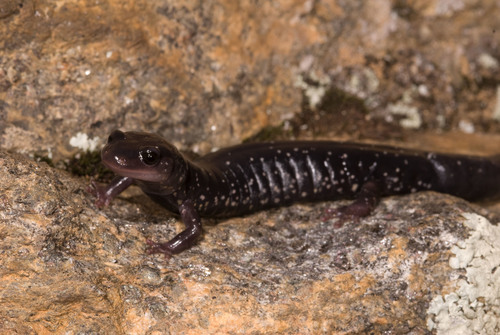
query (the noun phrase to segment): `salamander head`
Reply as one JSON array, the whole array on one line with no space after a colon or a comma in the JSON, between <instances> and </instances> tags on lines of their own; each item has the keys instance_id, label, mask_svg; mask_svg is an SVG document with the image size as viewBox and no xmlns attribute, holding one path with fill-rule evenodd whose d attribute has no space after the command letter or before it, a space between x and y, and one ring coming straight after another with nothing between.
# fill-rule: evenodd
<instances>
[{"instance_id":1,"label":"salamander head","mask_svg":"<svg viewBox=\"0 0 500 335\"><path fill-rule=\"evenodd\" d=\"M115 130L110 135L107 143L102 150L101 154L102 162L115 173L121 176L130 177L140 182L160 184L157 186L164 186L172 189L173 191L184 182L187 172L187 164L183 157L174 146L167 142L159 136L154 134L139 132L123 132L119 130Z\"/></svg>"}]
</instances>

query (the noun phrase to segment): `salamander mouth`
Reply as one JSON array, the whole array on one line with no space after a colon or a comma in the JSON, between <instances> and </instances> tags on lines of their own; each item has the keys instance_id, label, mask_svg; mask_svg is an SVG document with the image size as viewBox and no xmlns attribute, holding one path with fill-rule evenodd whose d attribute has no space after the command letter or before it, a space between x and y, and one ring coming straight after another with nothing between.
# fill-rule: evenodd
<instances>
[{"instance_id":1,"label":"salamander mouth","mask_svg":"<svg viewBox=\"0 0 500 335\"><path fill-rule=\"evenodd\" d=\"M113 150L111 150L106 146L102 151L101 158L102 156L102 163L116 174L121 176L128 177L138 180L150 182L159 182L163 181L164 177L157 169L146 166L137 159L122 156L113 154Z\"/></svg>"},{"instance_id":2,"label":"salamander mouth","mask_svg":"<svg viewBox=\"0 0 500 335\"><path fill-rule=\"evenodd\" d=\"M128 168L121 165L111 163L107 162L103 162L105 166L111 170L116 174L125 177L129 177L138 180L146 181L151 182L160 182L163 180L162 175L153 171L145 171L133 168Z\"/></svg>"}]
</instances>

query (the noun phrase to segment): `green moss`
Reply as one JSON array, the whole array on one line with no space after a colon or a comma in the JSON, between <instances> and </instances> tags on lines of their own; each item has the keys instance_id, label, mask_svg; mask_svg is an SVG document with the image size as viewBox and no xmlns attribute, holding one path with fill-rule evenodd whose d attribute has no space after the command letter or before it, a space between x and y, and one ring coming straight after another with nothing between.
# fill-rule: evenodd
<instances>
[{"instance_id":1,"label":"green moss","mask_svg":"<svg viewBox=\"0 0 500 335\"><path fill-rule=\"evenodd\" d=\"M301 111L291 119L276 126L267 126L254 135L244 140L242 143L271 141L292 139L304 136L307 132L307 136L328 136L333 134L352 133L353 129L363 124L366 115L369 112L363 100L355 96L335 87L330 87L325 93L321 101L316 108L311 108L306 95L303 96Z\"/></svg>"},{"instance_id":2,"label":"green moss","mask_svg":"<svg viewBox=\"0 0 500 335\"><path fill-rule=\"evenodd\" d=\"M267 126L260 130L258 133L243 140L243 143L262 142L273 141L285 139L290 138L292 134L291 130L285 130L284 123L277 126Z\"/></svg>"},{"instance_id":3,"label":"green moss","mask_svg":"<svg viewBox=\"0 0 500 335\"><path fill-rule=\"evenodd\" d=\"M34 154L34 160L38 162L43 162L47 163L50 167L54 167L55 166L53 160L46 156L38 155L40 154Z\"/></svg>"},{"instance_id":4,"label":"green moss","mask_svg":"<svg viewBox=\"0 0 500 335\"><path fill-rule=\"evenodd\" d=\"M336 87L330 87L326 92L322 100L316 109L316 110L323 111L329 114L335 114L343 111L347 109L354 109L367 115L368 111L363 100ZM308 109L308 103L303 105L303 110Z\"/></svg>"},{"instance_id":5,"label":"green moss","mask_svg":"<svg viewBox=\"0 0 500 335\"><path fill-rule=\"evenodd\" d=\"M94 178L100 181L107 181L111 180L114 175L113 172L106 168L104 166L101 162L100 151L86 151L88 152L79 153L72 157L66 164L66 170L73 174L80 176L89 176Z\"/></svg>"}]
</instances>

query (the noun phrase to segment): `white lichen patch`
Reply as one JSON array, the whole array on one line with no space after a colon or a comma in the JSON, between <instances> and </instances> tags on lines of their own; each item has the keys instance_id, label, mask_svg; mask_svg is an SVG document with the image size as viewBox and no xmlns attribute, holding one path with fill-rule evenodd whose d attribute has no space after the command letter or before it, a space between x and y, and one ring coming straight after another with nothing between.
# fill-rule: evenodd
<instances>
[{"instance_id":1,"label":"white lichen patch","mask_svg":"<svg viewBox=\"0 0 500 335\"><path fill-rule=\"evenodd\" d=\"M500 226L494 226L485 217L472 213L462 214L465 219L464 223L472 232L467 240L457 242L450 250L456 255L449 260L451 268L465 270L463 278L457 281L457 290L444 296L437 296L431 301L428 311L429 316L427 322L429 330L433 330L440 334L500 334Z\"/></svg>"},{"instance_id":2,"label":"white lichen patch","mask_svg":"<svg viewBox=\"0 0 500 335\"><path fill-rule=\"evenodd\" d=\"M377 93L379 89L380 85L380 81L374 71L370 69L362 69L359 71L354 73L350 78L346 85L345 90L350 93L362 99L367 99L372 95Z\"/></svg>"},{"instance_id":3,"label":"white lichen patch","mask_svg":"<svg viewBox=\"0 0 500 335\"><path fill-rule=\"evenodd\" d=\"M478 62L480 66L488 70L493 71L499 68L499 61L495 58L489 54L485 53L482 53L478 58Z\"/></svg>"},{"instance_id":4,"label":"white lichen patch","mask_svg":"<svg viewBox=\"0 0 500 335\"><path fill-rule=\"evenodd\" d=\"M458 126L461 131L467 134L471 134L475 132L475 128L473 123L467 120L460 120Z\"/></svg>"},{"instance_id":5,"label":"white lichen patch","mask_svg":"<svg viewBox=\"0 0 500 335\"><path fill-rule=\"evenodd\" d=\"M87 151L94 151L97 147L100 141L99 137L89 138L87 134L79 132L76 135L70 138L69 144L74 147Z\"/></svg>"},{"instance_id":6,"label":"white lichen patch","mask_svg":"<svg viewBox=\"0 0 500 335\"><path fill-rule=\"evenodd\" d=\"M389 104L387 108L390 113L394 115L401 115L405 117L400 120L400 125L405 128L410 129L418 129L422 123L422 119L417 108L413 106L407 104L403 102L401 102L394 104Z\"/></svg>"},{"instance_id":7,"label":"white lichen patch","mask_svg":"<svg viewBox=\"0 0 500 335\"><path fill-rule=\"evenodd\" d=\"M314 72L311 72L307 77L311 79L312 83L308 82L305 77L301 74L297 75L294 85L297 87L301 88L308 99L309 105L311 109L315 109L319 104L321 102L331 83L330 78L326 75L318 75Z\"/></svg>"}]
</instances>

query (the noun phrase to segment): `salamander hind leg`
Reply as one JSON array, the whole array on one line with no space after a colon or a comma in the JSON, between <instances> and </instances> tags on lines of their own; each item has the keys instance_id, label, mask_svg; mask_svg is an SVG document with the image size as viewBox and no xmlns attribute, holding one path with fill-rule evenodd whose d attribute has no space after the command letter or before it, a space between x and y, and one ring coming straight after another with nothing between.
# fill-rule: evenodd
<instances>
[{"instance_id":1,"label":"salamander hind leg","mask_svg":"<svg viewBox=\"0 0 500 335\"><path fill-rule=\"evenodd\" d=\"M336 217L335 228L340 228L347 221L352 220L356 222L361 218L370 215L379 203L381 190L379 184L373 181L369 181L363 185L352 203L348 205L335 208L330 208L326 210L322 219L325 221L329 220Z\"/></svg>"}]
</instances>

